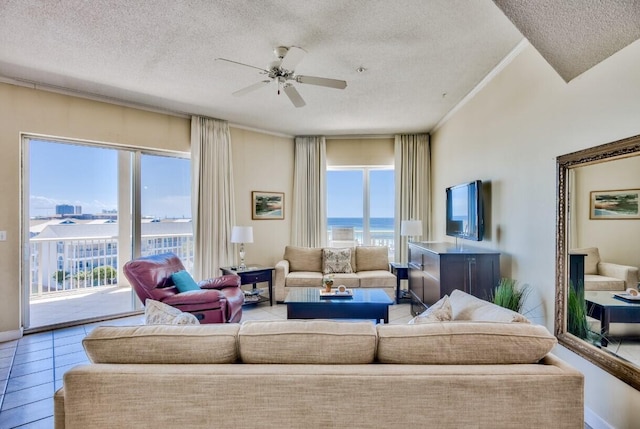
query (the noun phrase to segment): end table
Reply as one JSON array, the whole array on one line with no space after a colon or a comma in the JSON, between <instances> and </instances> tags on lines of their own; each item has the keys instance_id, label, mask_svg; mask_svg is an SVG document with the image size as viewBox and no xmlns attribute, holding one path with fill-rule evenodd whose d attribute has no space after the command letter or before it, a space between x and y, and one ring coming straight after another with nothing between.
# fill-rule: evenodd
<instances>
[{"instance_id":1,"label":"end table","mask_svg":"<svg viewBox=\"0 0 640 429\"><path fill-rule=\"evenodd\" d=\"M390 262L391 272L395 275L397 279L396 290L396 303L400 303L401 300L409 300L410 298L409 294L401 289L401 280L408 280L408 264L404 263Z\"/></svg>"},{"instance_id":2,"label":"end table","mask_svg":"<svg viewBox=\"0 0 640 429\"><path fill-rule=\"evenodd\" d=\"M237 266L223 267L220 268L223 274L231 274L238 275L241 279L241 285L249 284L253 284L253 289L255 292L257 283L266 282L268 283L268 297L258 295L259 299L257 301L249 302L245 302L245 305L252 304L256 304L262 302L269 301L271 306L273 305L273 296L272 289L273 285L272 274L274 267L266 267L258 265L248 265L245 269L240 270Z\"/></svg>"}]
</instances>

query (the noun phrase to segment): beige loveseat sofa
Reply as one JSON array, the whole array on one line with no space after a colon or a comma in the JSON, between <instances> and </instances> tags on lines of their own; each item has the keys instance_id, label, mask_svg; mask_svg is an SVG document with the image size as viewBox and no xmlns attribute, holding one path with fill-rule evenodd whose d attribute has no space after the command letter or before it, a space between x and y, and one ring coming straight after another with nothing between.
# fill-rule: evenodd
<instances>
[{"instance_id":1,"label":"beige loveseat sofa","mask_svg":"<svg viewBox=\"0 0 640 429\"><path fill-rule=\"evenodd\" d=\"M598 247L584 248L572 249L570 254L581 254L585 255L584 266L584 289L588 291L592 290L617 291L624 291L629 288L637 289L639 279L638 268L624 265L601 261Z\"/></svg>"},{"instance_id":2,"label":"beige loveseat sofa","mask_svg":"<svg viewBox=\"0 0 640 429\"><path fill-rule=\"evenodd\" d=\"M56 429L197 428L404 428L583 428L583 375L547 352L557 343L544 327L523 323L497 323L468 321L427 323L408 325L375 325L369 322L307 321L289 320L218 325L167 325L97 327L84 339L83 344L92 364L78 366L65 373L62 387L54 396Z\"/></svg>"},{"instance_id":3,"label":"beige loveseat sofa","mask_svg":"<svg viewBox=\"0 0 640 429\"><path fill-rule=\"evenodd\" d=\"M345 249L286 246L282 260L275 265L275 297L277 302L283 302L290 288L299 287L322 287L322 279L326 274L326 253ZM377 288L384 289L395 302L396 277L390 272L388 252L388 246L358 246L350 249L350 261L348 269L331 273L334 279L334 286L343 285L349 288Z\"/></svg>"}]
</instances>

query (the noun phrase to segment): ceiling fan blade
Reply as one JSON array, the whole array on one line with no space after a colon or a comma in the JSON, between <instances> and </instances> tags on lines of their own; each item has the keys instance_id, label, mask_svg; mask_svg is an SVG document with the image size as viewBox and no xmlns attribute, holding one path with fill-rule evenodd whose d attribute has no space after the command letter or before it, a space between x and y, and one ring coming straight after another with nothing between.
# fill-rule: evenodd
<instances>
[{"instance_id":1,"label":"ceiling fan blade","mask_svg":"<svg viewBox=\"0 0 640 429\"><path fill-rule=\"evenodd\" d=\"M293 85L287 84L286 86L285 84L284 89L283 89L285 93L289 98L295 107L299 108L305 106L306 104L299 93Z\"/></svg>"},{"instance_id":2,"label":"ceiling fan blade","mask_svg":"<svg viewBox=\"0 0 640 429\"><path fill-rule=\"evenodd\" d=\"M295 79L298 83L316 85L338 89L345 89L347 85L346 81L334 79L317 77L311 76L306 76L298 75Z\"/></svg>"},{"instance_id":3,"label":"ceiling fan blade","mask_svg":"<svg viewBox=\"0 0 640 429\"><path fill-rule=\"evenodd\" d=\"M289 71L293 71L297 65L302 59L306 53L306 51L298 47L293 46L289 48L280 65L281 68Z\"/></svg>"},{"instance_id":4,"label":"ceiling fan blade","mask_svg":"<svg viewBox=\"0 0 640 429\"><path fill-rule=\"evenodd\" d=\"M247 87L234 92L233 93L232 95L237 96L239 97L263 87L271 82L271 80L263 80Z\"/></svg>"},{"instance_id":5,"label":"ceiling fan blade","mask_svg":"<svg viewBox=\"0 0 640 429\"><path fill-rule=\"evenodd\" d=\"M268 73L269 71L262 68L246 64L231 60L223 58L217 58L214 60L219 61L223 61L239 65L256 69L261 71L265 73Z\"/></svg>"}]
</instances>

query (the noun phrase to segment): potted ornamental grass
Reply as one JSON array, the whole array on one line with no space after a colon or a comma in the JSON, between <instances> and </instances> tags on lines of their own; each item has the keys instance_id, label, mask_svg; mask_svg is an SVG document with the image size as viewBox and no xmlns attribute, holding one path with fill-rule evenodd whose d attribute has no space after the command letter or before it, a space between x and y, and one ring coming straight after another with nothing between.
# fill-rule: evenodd
<instances>
[{"instance_id":1,"label":"potted ornamental grass","mask_svg":"<svg viewBox=\"0 0 640 429\"><path fill-rule=\"evenodd\" d=\"M508 278L502 278L499 283L490 294L490 301L495 304L519 313L521 313L525 301L530 291L529 286L525 284L521 287L518 287L517 280Z\"/></svg>"}]
</instances>

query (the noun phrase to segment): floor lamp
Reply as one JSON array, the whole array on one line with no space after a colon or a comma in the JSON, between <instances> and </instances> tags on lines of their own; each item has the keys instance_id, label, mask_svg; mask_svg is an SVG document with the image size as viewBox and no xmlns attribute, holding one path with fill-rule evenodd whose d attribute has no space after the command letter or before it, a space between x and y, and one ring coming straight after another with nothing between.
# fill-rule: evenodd
<instances>
[{"instance_id":1,"label":"floor lamp","mask_svg":"<svg viewBox=\"0 0 640 429\"><path fill-rule=\"evenodd\" d=\"M240 244L239 250L240 260L240 264L238 267L239 270L243 270L246 269L245 260L245 256L244 243L253 243L253 231L252 227L248 226L234 226L232 229L231 238L231 242Z\"/></svg>"}]
</instances>

